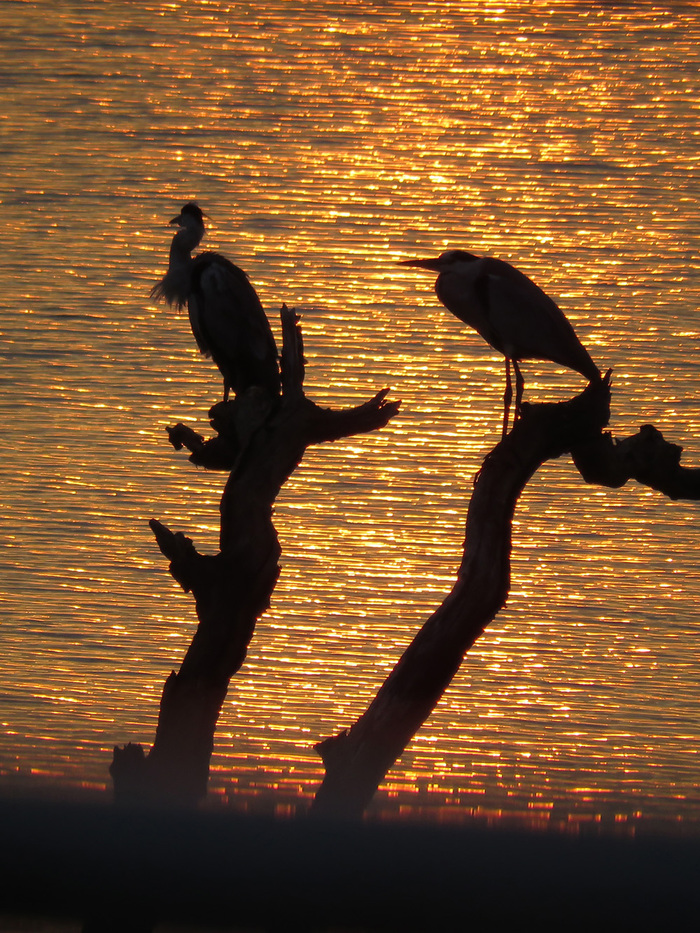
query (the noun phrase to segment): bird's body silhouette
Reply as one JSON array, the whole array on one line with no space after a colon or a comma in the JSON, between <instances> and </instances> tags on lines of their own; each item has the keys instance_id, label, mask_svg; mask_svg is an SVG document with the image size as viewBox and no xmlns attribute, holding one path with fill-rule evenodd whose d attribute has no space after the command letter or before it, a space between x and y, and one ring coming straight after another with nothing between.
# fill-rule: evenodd
<instances>
[{"instance_id":1,"label":"bird's body silhouette","mask_svg":"<svg viewBox=\"0 0 700 933\"><path fill-rule=\"evenodd\" d=\"M523 273L504 261L488 257L478 257L463 250L449 250L432 259L405 260L400 264L439 273L435 287L438 298L455 316L474 329L493 347L506 357L506 392L504 402L503 435L507 430L509 409L512 398L510 367L512 362L516 380L515 418L519 415L524 382L518 363L522 360L532 359L547 360L577 371L591 381L601 380L600 372L557 304Z\"/></svg>"},{"instance_id":2,"label":"bird's body silhouette","mask_svg":"<svg viewBox=\"0 0 700 933\"><path fill-rule=\"evenodd\" d=\"M179 307L187 305L192 331L200 351L214 360L224 378L224 401L228 400L229 390L239 395L252 386L257 386L274 395L279 394L280 384L276 345L268 321L256 292L244 271L216 252L204 251L193 258L192 253L202 240L205 230L202 211L195 202L188 202L171 222L179 227L170 247L169 268L163 279L151 290L151 297Z\"/></svg>"}]
</instances>

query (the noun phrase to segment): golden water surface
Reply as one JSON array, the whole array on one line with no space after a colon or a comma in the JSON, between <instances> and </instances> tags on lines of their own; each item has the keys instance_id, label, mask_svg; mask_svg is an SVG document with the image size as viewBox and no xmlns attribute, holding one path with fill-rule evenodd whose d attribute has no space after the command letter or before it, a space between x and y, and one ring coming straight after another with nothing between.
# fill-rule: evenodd
<instances>
[{"instance_id":1,"label":"golden water surface","mask_svg":"<svg viewBox=\"0 0 700 933\"><path fill-rule=\"evenodd\" d=\"M208 408L221 394L219 372L197 353L185 314L149 302L149 289L166 268L170 217L191 197L211 216L206 243L246 268L274 322L283 301L300 309L306 344L308 394L324 406L358 405L386 385L403 402L400 415L383 431L311 450L278 499L275 518L283 549L281 579L232 688L217 733L211 791L240 805L284 810L311 798L322 772L312 744L353 722L455 579L473 475L499 437L503 359L438 304L429 278L395 266L396 260L457 247L507 258L556 298L601 369L614 368L612 430L621 438L649 421L686 449L684 463L700 459L698 127L700 6L695 3L385 2L78 2L67 5L19 0L0 5L1 385L2 444L0 522L0 788L106 787L113 744L152 741L162 681L180 661L195 628L193 604L172 580L146 526L151 516L188 533L201 551L216 551L222 475L198 471L168 445L164 427L181 420L206 433ZM378 809L443 815L521 813L538 820L634 822L648 817L693 824L698 818L700 580L697 571L699 508L633 484L616 491L586 485L567 458L545 466L526 490L516 513L510 601L471 652L438 708L396 765L377 800ZM560 399L582 388L578 374L533 362L526 367L528 399Z\"/></svg>"}]
</instances>

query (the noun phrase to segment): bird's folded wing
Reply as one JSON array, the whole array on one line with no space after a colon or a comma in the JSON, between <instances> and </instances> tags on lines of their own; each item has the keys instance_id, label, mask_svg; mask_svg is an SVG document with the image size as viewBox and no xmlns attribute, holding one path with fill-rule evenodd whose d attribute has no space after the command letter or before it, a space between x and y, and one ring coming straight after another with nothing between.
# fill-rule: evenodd
<instances>
[{"instance_id":1,"label":"bird's folded wing","mask_svg":"<svg viewBox=\"0 0 700 933\"><path fill-rule=\"evenodd\" d=\"M570 324L555 302L527 277L519 273L515 276L490 273L487 277L488 281L489 318L494 329L499 335L503 351L507 356L519 359L535 358L559 362L566 366L572 366L571 356L576 357L580 344Z\"/></svg>"}]
</instances>

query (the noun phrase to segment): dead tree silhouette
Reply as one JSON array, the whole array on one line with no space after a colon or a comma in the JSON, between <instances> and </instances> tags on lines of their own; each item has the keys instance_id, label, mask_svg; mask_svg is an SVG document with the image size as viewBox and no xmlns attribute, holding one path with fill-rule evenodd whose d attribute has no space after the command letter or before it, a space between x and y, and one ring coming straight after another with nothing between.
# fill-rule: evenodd
<instances>
[{"instance_id":1,"label":"dead tree silhouette","mask_svg":"<svg viewBox=\"0 0 700 933\"><path fill-rule=\"evenodd\" d=\"M512 520L517 500L531 476L546 461L569 453L586 483L618 488L633 479L674 499L700 499L700 470L680 466L682 448L667 442L653 426L645 425L632 437L617 442L604 429L610 417L610 372L602 381L592 383L577 397L555 404L523 405L523 415L508 435L488 454L478 474L468 510L463 557L454 588L412 640L367 709L350 728L315 745L326 771L311 808L314 814L359 818L387 773L434 708L460 666L467 651L506 602L510 586L510 564Z\"/></svg>"},{"instance_id":2,"label":"dead tree silhouette","mask_svg":"<svg viewBox=\"0 0 700 933\"><path fill-rule=\"evenodd\" d=\"M271 518L276 495L302 459L308 446L382 428L398 412L399 403L386 401L386 388L359 407L338 411L321 408L304 395L303 384L305 372L301 331L296 313L284 306L281 312L283 344L281 359L282 395L276 399L253 388L230 402L217 404L210 412L216 435L208 440L180 423L169 430L171 444L191 451L190 461L199 466L230 472L221 501L220 553L213 555L201 555L189 538L153 520L150 527L176 581L194 597L199 624L179 670L170 674L163 688L156 734L150 752L137 743L115 748L111 769L116 800L130 802L154 801L193 805L206 794L215 727L232 677L241 667L258 618L267 608L279 573L280 546Z\"/></svg>"}]
</instances>

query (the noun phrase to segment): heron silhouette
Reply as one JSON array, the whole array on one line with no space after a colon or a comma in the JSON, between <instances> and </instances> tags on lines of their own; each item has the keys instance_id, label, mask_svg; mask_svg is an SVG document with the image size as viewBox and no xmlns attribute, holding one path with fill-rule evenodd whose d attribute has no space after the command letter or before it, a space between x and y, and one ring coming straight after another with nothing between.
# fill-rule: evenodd
<instances>
[{"instance_id":1,"label":"heron silhouette","mask_svg":"<svg viewBox=\"0 0 700 933\"><path fill-rule=\"evenodd\" d=\"M438 298L454 315L479 333L487 343L506 357L506 384L504 400L503 437L507 432L512 396L511 362L515 373L516 391L514 420L520 416L524 380L518 364L522 360L532 359L547 360L576 371L591 381L600 381L601 374L560 308L528 277L505 261L488 257L479 257L463 250L451 249L434 258L404 260L398 264L438 273L435 287Z\"/></svg>"},{"instance_id":2,"label":"heron silhouette","mask_svg":"<svg viewBox=\"0 0 700 933\"><path fill-rule=\"evenodd\" d=\"M179 227L171 243L168 270L163 279L152 288L151 297L179 308L187 305L191 327L198 347L205 356L212 358L221 372L224 382L224 402L228 401L230 389L238 396L252 386L259 386L274 396L280 393L280 383L277 350L270 326L257 294L244 271L218 253L207 250L192 258L192 252L200 243L205 233L204 216L196 202L188 202L170 223Z\"/></svg>"}]
</instances>

